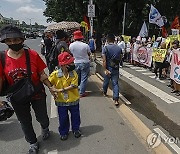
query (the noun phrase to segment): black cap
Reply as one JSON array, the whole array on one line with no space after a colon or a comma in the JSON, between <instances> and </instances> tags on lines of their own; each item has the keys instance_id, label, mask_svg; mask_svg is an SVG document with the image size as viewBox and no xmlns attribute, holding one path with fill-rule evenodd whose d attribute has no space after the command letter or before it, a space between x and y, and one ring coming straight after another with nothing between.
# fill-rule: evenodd
<instances>
[{"instance_id":1,"label":"black cap","mask_svg":"<svg viewBox=\"0 0 180 154\"><path fill-rule=\"evenodd\" d=\"M8 26L4 26L0 31L0 42L4 43L5 39L10 38L20 38L25 39L23 34L20 29L15 26L11 25L6 25Z\"/></svg>"},{"instance_id":2,"label":"black cap","mask_svg":"<svg viewBox=\"0 0 180 154\"><path fill-rule=\"evenodd\" d=\"M65 37L66 39L68 36L68 35L65 31L61 30L57 30L59 31L56 31L56 37L57 39L61 39Z\"/></svg>"}]
</instances>

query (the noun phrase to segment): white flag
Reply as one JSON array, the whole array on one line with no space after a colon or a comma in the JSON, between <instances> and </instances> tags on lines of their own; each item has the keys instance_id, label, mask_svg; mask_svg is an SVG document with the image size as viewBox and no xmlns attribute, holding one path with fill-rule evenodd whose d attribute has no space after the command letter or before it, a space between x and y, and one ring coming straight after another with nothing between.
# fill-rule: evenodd
<instances>
[{"instance_id":1,"label":"white flag","mask_svg":"<svg viewBox=\"0 0 180 154\"><path fill-rule=\"evenodd\" d=\"M139 33L139 36L144 37L148 37L148 32L147 27L145 22L144 22Z\"/></svg>"},{"instance_id":2,"label":"white flag","mask_svg":"<svg viewBox=\"0 0 180 154\"><path fill-rule=\"evenodd\" d=\"M158 25L160 27L162 27L164 24L162 17L157 9L156 9L152 4L151 7L149 15L149 23L152 23Z\"/></svg>"}]
</instances>

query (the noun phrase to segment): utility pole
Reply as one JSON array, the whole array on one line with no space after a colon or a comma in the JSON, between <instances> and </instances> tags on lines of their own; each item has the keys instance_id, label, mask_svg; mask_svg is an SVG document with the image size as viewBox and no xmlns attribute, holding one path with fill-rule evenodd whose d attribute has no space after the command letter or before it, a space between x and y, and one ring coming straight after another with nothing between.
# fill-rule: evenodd
<instances>
[{"instance_id":1,"label":"utility pole","mask_svg":"<svg viewBox=\"0 0 180 154\"><path fill-rule=\"evenodd\" d=\"M124 11L123 20L123 24L122 35L124 35L125 31L125 24L126 12L126 1L124 4Z\"/></svg>"},{"instance_id":2,"label":"utility pole","mask_svg":"<svg viewBox=\"0 0 180 154\"><path fill-rule=\"evenodd\" d=\"M27 18L30 22L30 29L32 33L32 19L34 18Z\"/></svg>"}]
</instances>

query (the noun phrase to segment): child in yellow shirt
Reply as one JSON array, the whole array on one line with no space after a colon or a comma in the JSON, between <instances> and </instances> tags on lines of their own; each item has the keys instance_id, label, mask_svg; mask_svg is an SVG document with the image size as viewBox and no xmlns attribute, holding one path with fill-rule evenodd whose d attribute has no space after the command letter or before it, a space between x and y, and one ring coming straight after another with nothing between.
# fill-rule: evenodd
<instances>
[{"instance_id":1,"label":"child in yellow shirt","mask_svg":"<svg viewBox=\"0 0 180 154\"><path fill-rule=\"evenodd\" d=\"M68 52L63 52L58 56L58 60L60 68L59 70L54 70L49 77L49 81L52 83L55 88L57 92L57 96L55 99L55 103L58 107L59 121L60 126L59 127L59 131L61 140L65 140L68 138L69 128L70 126L68 110L71 114L71 119L72 131L75 137L78 138L82 135L79 129L80 127L80 118L79 101L80 95L79 97L78 86L78 76L75 70L74 59Z\"/></svg>"}]
</instances>

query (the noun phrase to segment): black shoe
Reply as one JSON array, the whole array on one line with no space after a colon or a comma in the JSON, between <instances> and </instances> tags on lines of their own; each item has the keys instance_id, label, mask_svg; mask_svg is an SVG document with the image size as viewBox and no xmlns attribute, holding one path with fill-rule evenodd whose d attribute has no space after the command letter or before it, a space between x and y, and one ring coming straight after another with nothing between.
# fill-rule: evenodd
<instances>
[{"instance_id":1,"label":"black shoe","mask_svg":"<svg viewBox=\"0 0 180 154\"><path fill-rule=\"evenodd\" d=\"M114 102L116 107L118 108L120 104L119 101L116 101Z\"/></svg>"},{"instance_id":2,"label":"black shoe","mask_svg":"<svg viewBox=\"0 0 180 154\"><path fill-rule=\"evenodd\" d=\"M109 96L104 92L102 92L104 97L105 97Z\"/></svg>"},{"instance_id":3,"label":"black shoe","mask_svg":"<svg viewBox=\"0 0 180 154\"><path fill-rule=\"evenodd\" d=\"M179 91L177 90L172 90L171 93L177 93Z\"/></svg>"},{"instance_id":4,"label":"black shoe","mask_svg":"<svg viewBox=\"0 0 180 154\"><path fill-rule=\"evenodd\" d=\"M42 140L46 140L50 137L50 133L49 128L45 128L47 129L42 129Z\"/></svg>"},{"instance_id":5,"label":"black shoe","mask_svg":"<svg viewBox=\"0 0 180 154\"><path fill-rule=\"evenodd\" d=\"M77 131L73 131L73 133L76 139L77 138L81 137L81 131L79 130Z\"/></svg>"},{"instance_id":6,"label":"black shoe","mask_svg":"<svg viewBox=\"0 0 180 154\"><path fill-rule=\"evenodd\" d=\"M68 135L61 135L60 138L63 142L64 141L68 139Z\"/></svg>"},{"instance_id":7,"label":"black shoe","mask_svg":"<svg viewBox=\"0 0 180 154\"><path fill-rule=\"evenodd\" d=\"M163 77L159 77L160 80L165 80L167 78Z\"/></svg>"},{"instance_id":8,"label":"black shoe","mask_svg":"<svg viewBox=\"0 0 180 154\"><path fill-rule=\"evenodd\" d=\"M172 87L172 85L170 84L168 85L166 86L168 87Z\"/></svg>"},{"instance_id":9,"label":"black shoe","mask_svg":"<svg viewBox=\"0 0 180 154\"><path fill-rule=\"evenodd\" d=\"M39 149L39 145L37 141L35 144L31 144L30 147L29 152L28 150L28 154L38 154Z\"/></svg>"}]
</instances>

